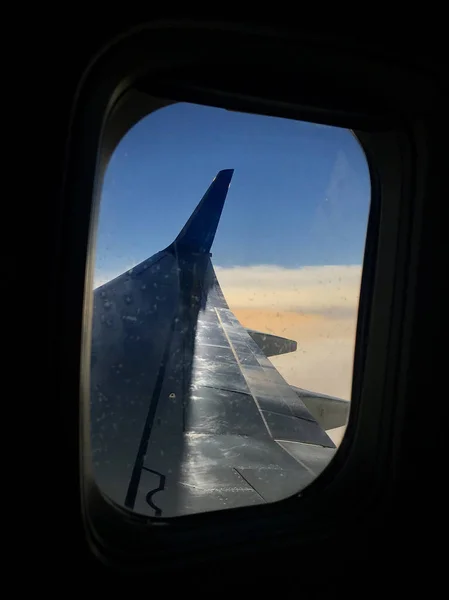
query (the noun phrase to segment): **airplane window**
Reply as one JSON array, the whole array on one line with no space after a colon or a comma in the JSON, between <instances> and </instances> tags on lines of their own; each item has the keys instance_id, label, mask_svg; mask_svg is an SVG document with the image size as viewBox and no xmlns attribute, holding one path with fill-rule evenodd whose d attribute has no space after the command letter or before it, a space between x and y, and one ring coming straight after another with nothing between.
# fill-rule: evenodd
<instances>
[{"instance_id":1,"label":"airplane window","mask_svg":"<svg viewBox=\"0 0 449 600\"><path fill-rule=\"evenodd\" d=\"M367 163L361 146L350 130L183 103L158 110L140 121L122 139L109 162L103 185L97 238L91 366L91 440L94 474L100 490L117 504L144 515L163 518L277 501L302 491L329 464L343 436L348 417L358 304L371 189Z\"/></svg>"}]
</instances>

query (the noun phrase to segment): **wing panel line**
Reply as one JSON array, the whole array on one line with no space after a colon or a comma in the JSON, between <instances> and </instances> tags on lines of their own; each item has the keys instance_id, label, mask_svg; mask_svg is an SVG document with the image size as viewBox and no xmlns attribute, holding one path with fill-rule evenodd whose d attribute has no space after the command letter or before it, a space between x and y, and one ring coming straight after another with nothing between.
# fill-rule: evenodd
<instances>
[{"instance_id":1,"label":"wing panel line","mask_svg":"<svg viewBox=\"0 0 449 600\"><path fill-rule=\"evenodd\" d=\"M247 385L251 393L251 395L257 407L261 417L270 436L272 438L274 437L269 427L265 417L261 409L258 401L251 389L251 387L246 378L242 369L240 361L226 330L224 326L218 310L214 307L219 322L226 338L232 351L236 361L241 373L244 378Z\"/></svg>"},{"instance_id":2,"label":"wing panel line","mask_svg":"<svg viewBox=\"0 0 449 600\"><path fill-rule=\"evenodd\" d=\"M274 440L279 447L280 447L292 457L297 462L306 470L313 475L314 478L316 478L316 473L311 469L302 461L297 458L299 457L295 457L293 453L291 452L280 443L283 440Z\"/></svg>"}]
</instances>

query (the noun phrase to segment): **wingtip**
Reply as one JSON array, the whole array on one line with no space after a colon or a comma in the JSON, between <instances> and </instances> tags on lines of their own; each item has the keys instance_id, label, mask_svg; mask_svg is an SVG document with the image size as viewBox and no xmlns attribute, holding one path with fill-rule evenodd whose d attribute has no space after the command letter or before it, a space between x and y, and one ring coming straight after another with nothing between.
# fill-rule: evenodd
<instances>
[{"instance_id":1,"label":"wingtip","mask_svg":"<svg viewBox=\"0 0 449 600\"><path fill-rule=\"evenodd\" d=\"M222 179L226 182L227 180L228 186L229 186L232 179L234 173L234 169L222 169L224 170L220 170L214 178L213 181L214 182L218 179Z\"/></svg>"},{"instance_id":2,"label":"wingtip","mask_svg":"<svg viewBox=\"0 0 449 600\"><path fill-rule=\"evenodd\" d=\"M234 169L223 169L217 173L203 197L180 233L174 243L179 248L183 247L192 252L209 253L213 242L227 194L234 171Z\"/></svg>"}]
</instances>

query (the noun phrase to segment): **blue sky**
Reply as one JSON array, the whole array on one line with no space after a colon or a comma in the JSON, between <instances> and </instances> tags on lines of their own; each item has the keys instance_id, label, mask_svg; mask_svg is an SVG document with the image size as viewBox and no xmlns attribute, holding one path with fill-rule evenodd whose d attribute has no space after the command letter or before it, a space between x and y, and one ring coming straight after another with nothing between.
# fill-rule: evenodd
<instances>
[{"instance_id":1,"label":"blue sky","mask_svg":"<svg viewBox=\"0 0 449 600\"><path fill-rule=\"evenodd\" d=\"M370 197L370 182L366 158L357 140L348 130L283 119L237 113L219 109L182 103L161 109L142 120L122 139L108 166L102 192L96 259L96 277L115 275L150 256L173 241L218 171L227 167L235 170L212 251L214 264L222 266L277 265L292 268L304 266L362 264Z\"/></svg>"}]
</instances>

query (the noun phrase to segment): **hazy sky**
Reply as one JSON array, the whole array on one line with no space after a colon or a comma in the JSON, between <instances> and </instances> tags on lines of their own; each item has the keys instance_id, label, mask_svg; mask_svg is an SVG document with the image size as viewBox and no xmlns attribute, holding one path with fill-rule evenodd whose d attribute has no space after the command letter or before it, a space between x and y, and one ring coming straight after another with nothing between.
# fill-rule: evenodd
<instances>
[{"instance_id":1,"label":"hazy sky","mask_svg":"<svg viewBox=\"0 0 449 600\"><path fill-rule=\"evenodd\" d=\"M270 330L298 341L297 353L273 359L273 363L290 383L349 399L358 297L370 198L370 180L365 156L356 138L347 130L281 119L246 114L182 103L161 109L142 120L123 138L110 161L103 187L97 243L95 285L104 282L162 249L173 241L218 171L227 167L235 170L212 251L218 277L229 304L244 325Z\"/></svg>"}]
</instances>

